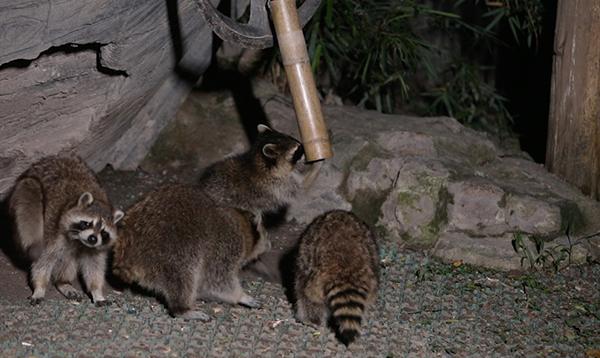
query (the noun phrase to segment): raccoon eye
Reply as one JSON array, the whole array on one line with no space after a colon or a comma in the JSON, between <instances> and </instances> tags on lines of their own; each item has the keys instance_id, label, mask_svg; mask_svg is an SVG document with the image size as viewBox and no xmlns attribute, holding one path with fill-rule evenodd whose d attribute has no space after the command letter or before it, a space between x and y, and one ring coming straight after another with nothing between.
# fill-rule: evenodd
<instances>
[{"instance_id":1,"label":"raccoon eye","mask_svg":"<svg viewBox=\"0 0 600 358\"><path fill-rule=\"evenodd\" d=\"M292 158L292 163L296 163L301 159L304 154L304 150L302 145L300 145L295 151Z\"/></svg>"},{"instance_id":2,"label":"raccoon eye","mask_svg":"<svg viewBox=\"0 0 600 358\"><path fill-rule=\"evenodd\" d=\"M108 241L110 238L110 236L108 232L104 230L101 231L101 235L103 242L103 243Z\"/></svg>"},{"instance_id":3,"label":"raccoon eye","mask_svg":"<svg viewBox=\"0 0 600 358\"><path fill-rule=\"evenodd\" d=\"M81 230L85 230L91 227L92 222L80 221L78 225L78 228Z\"/></svg>"}]
</instances>

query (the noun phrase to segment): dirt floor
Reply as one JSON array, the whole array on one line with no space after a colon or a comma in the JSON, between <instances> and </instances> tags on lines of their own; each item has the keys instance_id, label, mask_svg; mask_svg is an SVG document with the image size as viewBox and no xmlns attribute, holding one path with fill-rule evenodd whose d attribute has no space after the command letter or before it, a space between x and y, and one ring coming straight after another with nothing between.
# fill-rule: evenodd
<instances>
[{"instance_id":1,"label":"dirt floor","mask_svg":"<svg viewBox=\"0 0 600 358\"><path fill-rule=\"evenodd\" d=\"M338 342L328 328L316 329L295 322L285 286L281 284L280 268L291 261L285 254L303 229L290 224L270 229L274 250L245 274L245 288L263 302L263 309L252 309L210 302L199 302L200 308L214 318L208 323L200 323L171 318L157 298L119 287L106 287L107 295L113 305L97 308L88 301L79 303L66 300L53 289L49 290L48 299L39 306L30 306L26 298L32 293L27 284L26 264L19 268L4 252L0 257L0 357L49 356L174 356L207 357L270 356L319 357L342 356L365 357L485 357L545 356L568 357L600 357L600 264L572 267L559 272L538 272L526 274L510 274L481 270L458 263L444 264L432 260L423 253L398 251L393 244L384 242L381 250L382 283L377 304L368 314L361 338L348 348ZM124 209L152 187L168 181L190 180L195 173L162 172L151 174L140 171L122 172L106 169L99 175L114 202Z\"/></svg>"}]
</instances>

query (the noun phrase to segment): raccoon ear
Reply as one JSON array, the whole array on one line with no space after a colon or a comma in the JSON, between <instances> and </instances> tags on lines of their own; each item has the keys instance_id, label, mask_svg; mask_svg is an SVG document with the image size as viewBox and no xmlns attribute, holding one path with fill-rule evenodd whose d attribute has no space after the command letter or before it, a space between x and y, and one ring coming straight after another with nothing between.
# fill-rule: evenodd
<instances>
[{"instance_id":1,"label":"raccoon ear","mask_svg":"<svg viewBox=\"0 0 600 358\"><path fill-rule=\"evenodd\" d=\"M278 154L277 146L275 144L269 143L271 144L265 144L262 149L262 154L268 158L272 158L273 159L277 158Z\"/></svg>"},{"instance_id":2,"label":"raccoon ear","mask_svg":"<svg viewBox=\"0 0 600 358\"><path fill-rule=\"evenodd\" d=\"M115 224L119 222L124 216L124 212L121 210L117 210L119 209L115 210L112 216L113 216L113 224Z\"/></svg>"},{"instance_id":3,"label":"raccoon ear","mask_svg":"<svg viewBox=\"0 0 600 358\"><path fill-rule=\"evenodd\" d=\"M87 192L85 192L79 197L78 202L77 206L82 207L88 206L92 204L94 199L91 193Z\"/></svg>"},{"instance_id":4,"label":"raccoon ear","mask_svg":"<svg viewBox=\"0 0 600 358\"><path fill-rule=\"evenodd\" d=\"M258 133L263 133L267 131L271 131L272 130L269 126L262 124L258 124L257 129Z\"/></svg>"}]
</instances>

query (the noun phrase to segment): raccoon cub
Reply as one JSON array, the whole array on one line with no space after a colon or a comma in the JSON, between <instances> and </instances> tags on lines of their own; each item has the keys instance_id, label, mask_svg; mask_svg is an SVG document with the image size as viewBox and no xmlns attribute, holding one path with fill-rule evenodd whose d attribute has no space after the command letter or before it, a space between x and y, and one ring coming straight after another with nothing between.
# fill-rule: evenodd
<instances>
[{"instance_id":1,"label":"raccoon cub","mask_svg":"<svg viewBox=\"0 0 600 358\"><path fill-rule=\"evenodd\" d=\"M266 232L262 224L262 213L275 210L284 205L294 196L304 181L314 177L314 171L307 171L308 175L300 172L302 165L301 160L304 155L303 147L296 139L272 129L265 125L260 124L257 128L258 134L256 141L248 151L239 155L227 158L208 167L200 177L199 184L214 201L222 205L248 211L254 215L254 222L261 237L266 238Z\"/></svg>"},{"instance_id":2,"label":"raccoon cub","mask_svg":"<svg viewBox=\"0 0 600 358\"><path fill-rule=\"evenodd\" d=\"M317 217L309 226L301 238L299 243L295 274L296 316L299 321L319 326L326 318L330 318L338 339L348 346L359 334L363 315L368 305L374 302L379 283L378 249L375 237L367 225L350 212L335 210Z\"/></svg>"},{"instance_id":3,"label":"raccoon cub","mask_svg":"<svg viewBox=\"0 0 600 358\"><path fill-rule=\"evenodd\" d=\"M79 269L95 304L100 305L107 304L102 291L104 283L107 252L117 239L117 223L125 214L119 210L114 210L105 192L101 187L94 174L79 157L72 157L48 156L35 163L18 178L9 198L9 212L14 222L16 234L15 240L31 261L31 281L33 288L33 294L30 299L32 304L37 304L44 298L47 286L51 280L56 284L56 288L67 298L80 300L84 297L72 286Z\"/></svg>"},{"instance_id":4,"label":"raccoon cub","mask_svg":"<svg viewBox=\"0 0 600 358\"><path fill-rule=\"evenodd\" d=\"M209 316L193 309L198 296L234 304L240 304L253 308L259 307L258 301L244 292L239 281L239 271L246 264L268 249L265 240L261 240L251 222L251 214L246 211L218 205L197 186L185 185L165 185L151 192L130 208L121 228L119 240L114 247L113 272L127 283L136 283L163 296L170 314L188 319L209 320Z\"/></svg>"}]
</instances>

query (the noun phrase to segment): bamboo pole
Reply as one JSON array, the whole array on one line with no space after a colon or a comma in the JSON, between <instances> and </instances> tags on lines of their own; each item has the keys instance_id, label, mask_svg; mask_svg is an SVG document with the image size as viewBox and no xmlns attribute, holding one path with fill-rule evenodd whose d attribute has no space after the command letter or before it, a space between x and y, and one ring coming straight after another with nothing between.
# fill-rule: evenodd
<instances>
[{"instance_id":1,"label":"bamboo pole","mask_svg":"<svg viewBox=\"0 0 600 358\"><path fill-rule=\"evenodd\" d=\"M329 158L333 156L326 126L323 117L313 75L311 69L305 40L299 23L295 0L272 0L270 3L271 13L283 62L291 92L299 129L307 161L315 161Z\"/></svg>"}]
</instances>

